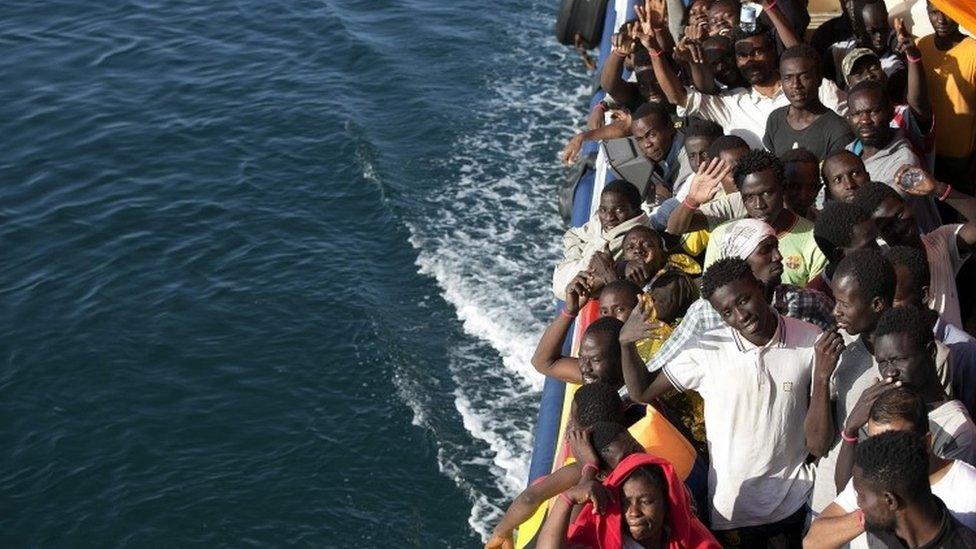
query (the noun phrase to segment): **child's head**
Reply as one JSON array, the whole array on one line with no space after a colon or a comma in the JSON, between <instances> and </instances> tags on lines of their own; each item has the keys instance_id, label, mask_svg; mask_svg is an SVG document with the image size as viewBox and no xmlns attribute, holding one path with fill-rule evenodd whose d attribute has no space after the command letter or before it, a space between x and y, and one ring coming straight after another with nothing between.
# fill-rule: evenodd
<instances>
[{"instance_id":1,"label":"child's head","mask_svg":"<svg viewBox=\"0 0 976 549\"><path fill-rule=\"evenodd\" d=\"M577 426L583 428L589 427L599 422L624 423L623 403L617 389L603 382L594 382L580 387L574 395L572 403L572 416Z\"/></svg>"},{"instance_id":2,"label":"child's head","mask_svg":"<svg viewBox=\"0 0 976 549\"><path fill-rule=\"evenodd\" d=\"M638 302L638 295L642 292L635 284L628 280L616 280L604 286L599 295L599 308L601 317L610 317L615 318L624 323Z\"/></svg>"},{"instance_id":3,"label":"child's head","mask_svg":"<svg viewBox=\"0 0 976 549\"><path fill-rule=\"evenodd\" d=\"M658 465L648 464L636 468L622 484L620 496L621 510L626 528L632 538L638 542L647 541L654 542L661 539L668 516L669 506L669 497L668 484L663 471Z\"/></svg>"},{"instance_id":4,"label":"child's head","mask_svg":"<svg viewBox=\"0 0 976 549\"><path fill-rule=\"evenodd\" d=\"M578 360L582 379L584 384L600 381L608 384L616 388L623 387L623 382L620 349L618 338L623 322L613 317L603 317L592 323L587 329L581 341Z\"/></svg>"},{"instance_id":5,"label":"child's head","mask_svg":"<svg viewBox=\"0 0 976 549\"><path fill-rule=\"evenodd\" d=\"M635 453L643 453L644 449L622 424L609 422L598 422L592 426L591 439L592 444L606 470L612 470L626 457Z\"/></svg>"},{"instance_id":6,"label":"child's head","mask_svg":"<svg viewBox=\"0 0 976 549\"><path fill-rule=\"evenodd\" d=\"M640 193L634 185L624 180L616 180L607 184L601 193L599 209L596 211L603 231L609 231L624 222L641 214L641 198Z\"/></svg>"},{"instance_id":7,"label":"child's head","mask_svg":"<svg viewBox=\"0 0 976 549\"><path fill-rule=\"evenodd\" d=\"M655 307L658 319L665 323L672 324L678 319L683 317L692 303L699 298L700 293L698 287L690 277L684 273L673 269L664 272L653 281L650 291Z\"/></svg>"}]
</instances>

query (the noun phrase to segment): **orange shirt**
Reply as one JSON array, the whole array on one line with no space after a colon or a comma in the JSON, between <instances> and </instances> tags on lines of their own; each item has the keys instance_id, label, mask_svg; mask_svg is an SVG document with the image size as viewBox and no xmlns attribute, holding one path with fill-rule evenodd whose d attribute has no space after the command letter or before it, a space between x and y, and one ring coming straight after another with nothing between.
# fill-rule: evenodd
<instances>
[{"instance_id":1,"label":"orange shirt","mask_svg":"<svg viewBox=\"0 0 976 549\"><path fill-rule=\"evenodd\" d=\"M933 34L920 39L917 44L922 55L929 95L935 120L936 155L957 158L965 158L970 156L976 148L976 40L967 37L950 50L945 52L936 48Z\"/></svg>"}]
</instances>

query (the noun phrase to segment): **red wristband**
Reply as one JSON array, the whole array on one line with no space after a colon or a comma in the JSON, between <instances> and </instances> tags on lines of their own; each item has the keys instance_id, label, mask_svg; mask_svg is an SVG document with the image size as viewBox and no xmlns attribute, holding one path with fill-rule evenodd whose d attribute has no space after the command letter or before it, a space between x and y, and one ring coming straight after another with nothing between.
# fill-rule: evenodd
<instances>
[{"instance_id":1,"label":"red wristband","mask_svg":"<svg viewBox=\"0 0 976 549\"><path fill-rule=\"evenodd\" d=\"M689 202L687 196L686 198L682 200L681 204L690 210L695 211L699 210L699 206L695 205L693 205Z\"/></svg>"},{"instance_id":2,"label":"red wristband","mask_svg":"<svg viewBox=\"0 0 976 549\"><path fill-rule=\"evenodd\" d=\"M559 497L565 501L571 508L575 506L575 502L571 499L563 492L559 494Z\"/></svg>"},{"instance_id":3,"label":"red wristband","mask_svg":"<svg viewBox=\"0 0 976 549\"><path fill-rule=\"evenodd\" d=\"M599 468L595 465L591 463L585 463L582 467L582 472L584 472L585 473L588 468L592 468L594 471L599 472Z\"/></svg>"},{"instance_id":4,"label":"red wristband","mask_svg":"<svg viewBox=\"0 0 976 549\"><path fill-rule=\"evenodd\" d=\"M613 53L623 58L627 58L627 54L621 52L620 49L614 48L613 51Z\"/></svg>"},{"instance_id":5,"label":"red wristband","mask_svg":"<svg viewBox=\"0 0 976 549\"><path fill-rule=\"evenodd\" d=\"M569 319L574 319L578 316L577 315L571 314L564 308L560 310L560 315L565 317Z\"/></svg>"},{"instance_id":6,"label":"red wristband","mask_svg":"<svg viewBox=\"0 0 976 549\"><path fill-rule=\"evenodd\" d=\"M843 440L844 441L850 443L854 443L858 442L859 438L856 436L852 437L848 437L845 432L846 431L842 429L840 432L840 435Z\"/></svg>"},{"instance_id":7,"label":"red wristband","mask_svg":"<svg viewBox=\"0 0 976 549\"><path fill-rule=\"evenodd\" d=\"M648 50L651 56L655 57L659 57L663 54L663 50L652 50L650 49Z\"/></svg>"},{"instance_id":8,"label":"red wristband","mask_svg":"<svg viewBox=\"0 0 976 549\"><path fill-rule=\"evenodd\" d=\"M770 10L775 7L778 1L779 0L775 0L763 9L768 10Z\"/></svg>"},{"instance_id":9,"label":"red wristband","mask_svg":"<svg viewBox=\"0 0 976 549\"><path fill-rule=\"evenodd\" d=\"M938 197L938 201L943 202L947 199L950 194L952 190L952 188L950 184L946 184L946 187L943 193Z\"/></svg>"},{"instance_id":10,"label":"red wristband","mask_svg":"<svg viewBox=\"0 0 976 549\"><path fill-rule=\"evenodd\" d=\"M858 509L855 511L858 513L858 517L859 523L862 529L864 529L865 525L865 519L863 511L864 510Z\"/></svg>"},{"instance_id":11,"label":"red wristband","mask_svg":"<svg viewBox=\"0 0 976 549\"><path fill-rule=\"evenodd\" d=\"M906 59L911 63L917 63L921 61L923 59L920 57L915 57L911 55L906 51L905 54Z\"/></svg>"}]
</instances>

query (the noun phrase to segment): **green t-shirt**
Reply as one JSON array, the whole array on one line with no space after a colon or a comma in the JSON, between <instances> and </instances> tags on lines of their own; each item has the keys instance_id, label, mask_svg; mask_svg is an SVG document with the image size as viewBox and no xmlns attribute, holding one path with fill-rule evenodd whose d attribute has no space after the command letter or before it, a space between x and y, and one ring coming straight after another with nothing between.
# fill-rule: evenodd
<instances>
[{"instance_id":1,"label":"green t-shirt","mask_svg":"<svg viewBox=\"0 0 976 549\"><path fill-rule=\"evenodd\" d=\"M813 234L814 224L806 218L796 215L794 224L791 228L778 234L779 244L779 251L783 258L784 271L781 277L781 282L801 287L806 287L807 283L819 275L828 261L816 244ZM719 251L724 233L727 226L730 222L725 222L715 228L711 235L705 256L704 265L706 269L713 263L719 259Z\"/></svg>"}]
</instances>

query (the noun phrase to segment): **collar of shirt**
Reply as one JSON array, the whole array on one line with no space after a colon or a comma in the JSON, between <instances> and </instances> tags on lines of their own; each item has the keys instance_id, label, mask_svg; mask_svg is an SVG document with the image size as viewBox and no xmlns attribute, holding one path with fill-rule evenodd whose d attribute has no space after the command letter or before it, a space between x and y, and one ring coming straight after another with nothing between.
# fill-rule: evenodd
<instances>
[{"instance_id":1,"label":"collar of shirt","mask_svg":"<svg viewBox=\"0 0 976 549\"><path fill-rule=\"evenodd\" d=\"M772 96L766 96L759 92L751 85L748 89L748 95L754 105L757 105L764 101L776 101L783 93L781 82L777 86L776 90Z\"/></svg>"},{"instance_id":2,"label":"collar of shirt","mask_svg":"<svg viewBox=\"0 0 976 549\"><path fill-rule=\"evenodd\" d=\"M746 353L757 350L761 354L765 351L774 347L782 347L785 343L785 328L783 319L775 309L771 309L776 318L777 326L772 336L768 342L761 346L756 345L749 341L736 330L730 327L728 328L731 332L732 338L740 352Z\"/></svg>"},{"instance_id":3,"label":"collar of shirt","mask_svg":"<svg viewBox=\"0 0 976 549\"><path fill-rule=\"evenodd\" d=\"M675 132L671 147L668 154L661 163L667 175L673 170L678 168L679 161L679 155L683 148L683 136L681 132Z\"/></svg>"}]
</instances>

